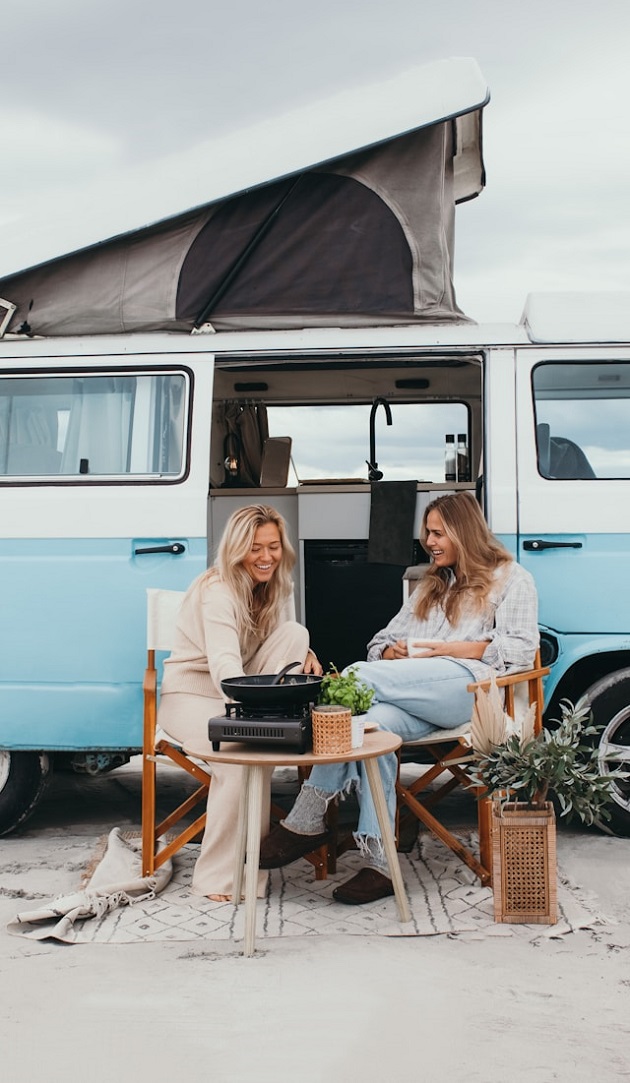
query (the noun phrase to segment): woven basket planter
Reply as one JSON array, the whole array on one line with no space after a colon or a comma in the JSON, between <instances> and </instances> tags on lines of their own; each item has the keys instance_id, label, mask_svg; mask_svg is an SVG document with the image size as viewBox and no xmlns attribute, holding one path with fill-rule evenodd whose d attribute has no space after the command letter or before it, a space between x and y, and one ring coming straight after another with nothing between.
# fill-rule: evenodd
<instances>
[{"instance_id":1,"label":"woven basket planter","mask_svg":"<svg viewBox=\"0 0 630 1083\"><path fill-rule=\"evenodd\" d=\"M546 802L542 809L533 809L525 803L510 803L501 805L500 801L492 801L492 863L495 922L525 924L555 924L557 920L557 880L555 812L551 802Z\"/></svg>"},{"instance_id":2,"label":"woven basket planter","mask_svg":"<svg viewBox=\"0 0 630 1083\"><path fill-rule=\"evenodd\" d=\"M352 716L350 710L338 705L322 705L312 708L313 750L316 754L325 755L332 755L349 752L352 746Z\"/></svg>"}]
</instances>

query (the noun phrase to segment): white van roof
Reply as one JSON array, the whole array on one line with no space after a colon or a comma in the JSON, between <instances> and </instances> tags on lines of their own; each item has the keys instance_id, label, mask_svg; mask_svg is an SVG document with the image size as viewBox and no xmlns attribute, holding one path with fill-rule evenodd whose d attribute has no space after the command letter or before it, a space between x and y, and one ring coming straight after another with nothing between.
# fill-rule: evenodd
<instances>
[{"instance_id":1,"label":"white van roof","mask_svg":"<svg viewBox=\"0 0 630 1083\"><path fill-rule=\"evenodd\" d=\"M528 295L521 320L531 343L607 343L630 342L630 292L577 291L573 292L536 292Z\"/></svg>"}]
</instances>

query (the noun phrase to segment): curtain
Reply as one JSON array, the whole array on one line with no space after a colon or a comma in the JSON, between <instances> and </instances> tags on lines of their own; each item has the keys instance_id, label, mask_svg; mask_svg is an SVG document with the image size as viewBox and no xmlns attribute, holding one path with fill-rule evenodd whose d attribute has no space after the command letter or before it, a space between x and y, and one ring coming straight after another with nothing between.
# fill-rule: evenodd
<instances>
[{"instance_id":1,"label":"curtain","mask_svg":"<svg viewBox=\"0 0 630 1083\"><path fill-rule=\"evenodd\" d=\"M57 449L58 429L56 408L49 406L37 396L15 394L0 398L0 473L7 475L58 474L61 456Z\"/></svg>"},{"instance_id":2,"label":"curtain","mask_svg":"<svg viewBox=\"0 0 630 1083\"><path fill-rule=\"evenodd\" d=\"M64 447L61 472L65 474L79 474L81 459L86 460L87 472L91 474L120 474L129 471L128 456L133 400L136 383L136 377L79 377L74 381L71 410L66 441Z\"/></svg>"},{"instance_id":3,"label":"curtain","mask_svg":"<svg viewBox=\"0 0 630 1083\"><path fill-rule=\"evenodd\" d=\"M264 442L269 435L267 409L263 403L251 402L227 401L223 408L223 418L226 434L226 442L231 439L231 445L238 461L238 474L231 479L226 473L225 486L232 485L239 487L259 487L260 481Z\"/></svg>"}]
</instances>

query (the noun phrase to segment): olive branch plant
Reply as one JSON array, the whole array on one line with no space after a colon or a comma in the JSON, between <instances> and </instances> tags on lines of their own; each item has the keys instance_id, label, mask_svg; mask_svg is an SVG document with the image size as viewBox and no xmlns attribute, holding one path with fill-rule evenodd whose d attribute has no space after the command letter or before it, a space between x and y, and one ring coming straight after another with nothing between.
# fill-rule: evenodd
<instances>
[{"instance_id":1,"label":"olive branch plant","mask_svg":"<svg viewBox=\"0 0 630 1083\"><path fill-rule=\"evenodd\" d=\"M488 693L477 691L472 727L473 759L469 776L473 784L484 788L486 796L494 796L503 804L509 801L523 801L535 810L543 807L552 792L557 798L562 816L571 819L575 814L587 825L611 818L607 808L611 798L615 780L629 777L623 770L600 771L594 738L603 727L594 725L590 704L584 696L574 705L568 698L559 702L561 718L552 720L552 728L533 735L534 708L530 708L519 728L505 711L495 683Z\"/></svg>"}]
</instances>

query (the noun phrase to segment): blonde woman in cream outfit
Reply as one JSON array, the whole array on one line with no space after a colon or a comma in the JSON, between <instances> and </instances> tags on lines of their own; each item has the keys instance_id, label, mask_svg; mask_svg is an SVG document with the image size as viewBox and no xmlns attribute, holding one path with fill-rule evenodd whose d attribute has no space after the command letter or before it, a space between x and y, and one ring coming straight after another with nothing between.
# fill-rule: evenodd
<instances>
[{"instance_id":1,"label":"blonde woman in cream outfit","mask_svg":"<svg viewBox=\"0 0 630 1083\"><path fill-rule=\"evenodd\" d=\"M293 584L291 574L296 555L289 541L284 520L274 508L264 505L250 505L237 510L228 520L217 553L216 564L200 575L186 591L178 617L174 648L165 662L158 721L164 731L179 742L210 746L207 730L208 718L224 714L226 699L221 692L221 680L246 674L274 673L291 661L298 661L302 672L321 675L323 667L310 649L308 631L294 620ZM207 823L193 877L193 892L221 902L231 899L235 835L243 769L236 765L214 765L207 807ZM267 873L260 873L259 896L264 893ZM262 832L268 832L269 816Z\"/></svg>"}]
</instances>

